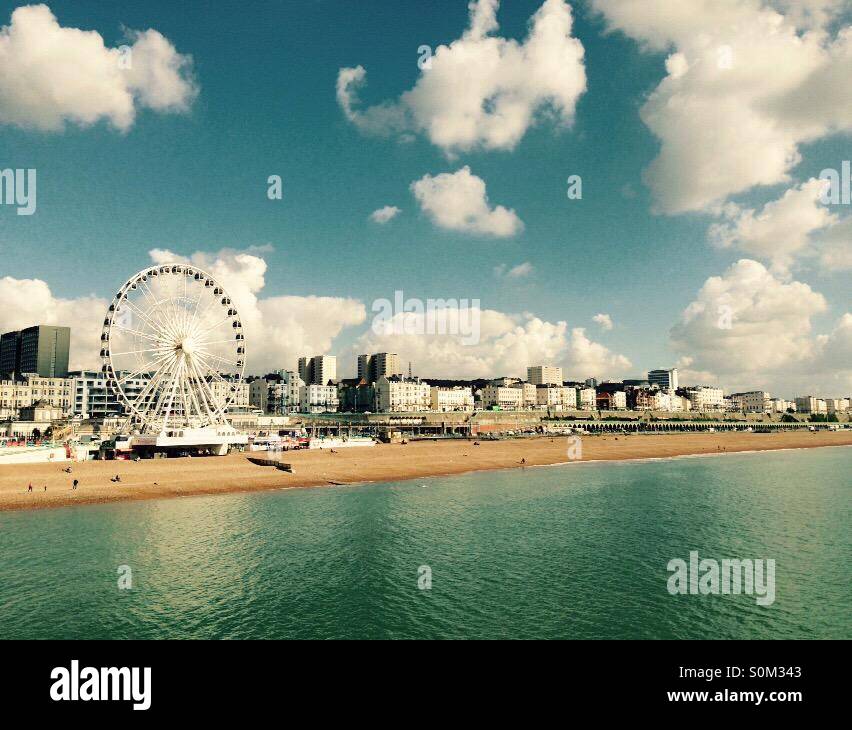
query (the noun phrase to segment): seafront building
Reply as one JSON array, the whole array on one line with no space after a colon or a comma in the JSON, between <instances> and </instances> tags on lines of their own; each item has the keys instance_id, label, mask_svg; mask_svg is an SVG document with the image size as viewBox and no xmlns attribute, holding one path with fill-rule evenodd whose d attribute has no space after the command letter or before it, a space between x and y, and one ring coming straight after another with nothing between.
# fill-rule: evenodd
<instances>
[{"instance_id":1,"label":"seafront building","mask_svg":"<svg viewBox=\"0 0 852 730\"><path fill-rule=\"evenodd\" d=\"M0 420L14 420L20 418L22 409L28 408L39 402L57 410L63 415L71 414L72 408L72 395L73 381L68 378L48 378L32 375L20 380L0 380Z\"/></svg>"},{"instance_id":2,"label":"seafront building","mask_svg":"<svg viewBox=\"0 0 852 730\"><path fill-rule=\"evenodd\" d=\"M659 389L667 391L675 391L679 388L678 374L678 370L675 368L671 369L659 369L648 371L648 381L651 386L657 386Z\"/></svg>"},{"instance_id":3,"label":"seafront building","mask_svg":"<svg viewBox=\"0 0 852 730\"><path fill-rule=\"evenodd\" d=\"M502 385L491 383L486 386L482 391L481 404L483 409L517 410L521 410L523 406L523 389L512 385Z\"/></svg>"},{"instance_id":4,"label":"seafront building","mask_svg":"<svg viewBox=\"0 0 852 730\"><path fill-rule=\"evenodd\" d=\"M700 411L723 410L724 406L724 394L722 388L707 386L694 386L686 389L686 397L689 399L692 410Z\"/></svg>"},{"instance_id":5,"label":"seafront building","mask_svg":"<svg viewBox=\"0 0 852 730\"><path fill-rule=\"evenodd\" d=\"M0 372L7 376L35 374L44 377L56 377L63 378L68 376L70 344L70 327L44 325L35 325L22 330L3 333L0 337Z\"/></svg>"},{"instance_id":6,"label":"seafront building","mask_svg":"<svg viewBox=\"0 0 852 730\"><path fill-rule=\"evenodd\" d=\"M337 386L332 384L326 385L312 384L300 386L299 412L312 414L338 411L339 402Z\"/></svg>"},{"instance_id":7,"label":"seafront building","mask_svg":"<svg viewBox=\"0 0 852 730\"><path fill-rule=\"evenodd\" d=\"M533 366L527 368L527 381L534 385L557 385L561 386L563 383L563 371L561 367L545 365Z\"/></svg>"},{"instance_id":8,"label":"seafront building","mask_svg":"<svg viewBox=\"0 0 852 730\"><path fill-rule=\"evenodd\" d=\"M335 356L321 355L323 356L303 357L299 358L298 363L298 375L306 385L321 385L325 386L337 380L337 362Z\"/></svg>"},{"instance_id":9,"label":"seafront building","mask_svg":"<svg viewBox=\"0 0 852 730\"><path fill-rule=\"evenodd\" d=\"M101 419L123 415L125 409L115 393L108 386L105 374L100 371L84 371L70 372L72 382L73 404L72 409L73 415L83 419ZM122 387L129 398L136 398L141 394L149 383L148 376L139 375L122 383ZM120 378L132 373L119 373Z\"/></svg>"},{"instance_id":10,"label":"seafront building","mask_svg":"<svg viewBox=\"0 0 852 730\"><path fill-rule=\"evenodd\" d=\"M741 411L751 413L768 413L773 411L772 400L770 394L764 391L749 391L747 392L737 393L731 394L732 410Z\"/></svg>"},{"instance_id":11,"label":"seafront building","mask_svg":"<svg viewBox=\"0 0 852 730\"><path fill-rule=\"evenodd\" d=\"M404 376L402 365L399 355L395 353L377 353L359 355L357 361L357 376L358 380L363 380L368 383L375 383L383 376Z\"/></svg>"},{"instance_id":12,"label":"seafront building","mask_svg":"<svg viewBox=\"0 0 852 730\"><path fill-rule=\"evenodd\" d=\"M383 412L420 412L430 410L431 402L431 394L430 385L417 378L412 378L397 376L382 376L376 383L376 400L378 411Z\"/></svg>"},{"instance_id":13,"label":"seafront building","mask_svg":"<svg viewBox=\"0 0 852 730\"><path fill-rule=\"evenodd\" d=\"M474 411L474 396L472 390L461 386L451 387L446 387L432 386L430 390L430 410L438 412L465 411Z\"/></svg>"}]
</instances>

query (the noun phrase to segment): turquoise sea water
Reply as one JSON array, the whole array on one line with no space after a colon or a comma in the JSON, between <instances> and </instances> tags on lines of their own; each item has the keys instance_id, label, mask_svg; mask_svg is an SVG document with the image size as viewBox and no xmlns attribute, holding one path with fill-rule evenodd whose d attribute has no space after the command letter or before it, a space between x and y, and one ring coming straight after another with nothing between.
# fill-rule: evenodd
<instances>
[{"instance_id":1,"label":"turquoise sea water","mask_svg":"<svg viewBox=\"0 0 852 730\"><path fill-rule=\"evenodd\" d=\"M406 482L177 499L0 514L0 638L852 638L849 560L852 556L852 448L827 449L523 469ZM686 558L693 549L703 558L773 558L776 562L776 603L758 607L754 596L668 595L667 564L674 557ZM131 567L133 590L118 590L118 567ZM431 590L418 589L419 566L431 568Z\"/></svg>"}]
</instances>

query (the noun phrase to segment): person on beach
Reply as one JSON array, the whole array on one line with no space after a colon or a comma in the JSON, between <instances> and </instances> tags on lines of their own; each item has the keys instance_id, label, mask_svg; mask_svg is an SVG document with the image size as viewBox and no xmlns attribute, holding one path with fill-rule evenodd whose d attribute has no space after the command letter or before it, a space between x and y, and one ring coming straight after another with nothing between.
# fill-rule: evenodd
<instances>
[{"instance_id":1,"label":"person on beach","mask_svg":"<svg viewBox=\"0 0 852 730\"><path fill-rule=\"evenodd\" d=\"M521 463L523 466L526 462L525 458L522 458L520 463Z\"/></svg>"},{"instance_id":2,"label":"person on beach","mask_svg":"<svg viewBox=\"0 0 852 730\"><path fill-rule=\"evenodd\" d=\"M33 487L31 483L30 483L28 487L28 491L29 493L33 492Z\"/></svg>"},{"instance_id":3,"label":"person on beach","mask_svg":"<svg viewBox=\"0 0 852 730\"><path fill-rule=\"evenodd\" d=\"M78 480L74 478L72 488L74 490L76 490L78 485Z\"/></svg>"}]
</instances>

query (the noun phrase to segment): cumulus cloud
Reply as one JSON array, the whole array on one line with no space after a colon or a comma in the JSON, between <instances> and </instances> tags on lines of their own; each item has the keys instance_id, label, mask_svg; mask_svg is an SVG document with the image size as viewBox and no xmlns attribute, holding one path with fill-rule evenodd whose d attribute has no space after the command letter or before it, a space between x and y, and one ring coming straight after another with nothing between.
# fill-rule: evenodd
<instances>
[{"instance_id":1,"label":"cumulus cloud","mask_svg":"<svg viewBox=\"0 0 852 730\"><path fill-rule=\"evenodd\" d=\"M825 182L817 179L812 179L796 188L791 188L779 199L766 204L760 212L752 209L744 209L732 204L726 207L727 221L713 225L709 232L710 239L717 245L723 247L733 247L751 255L771 262L773 270L784 273L788 271L795 257L810 247L812 233L838 222L837 218L820 202Z\"/></svg>"},{"instance_id":2,"label":"cumulus cloud","mask_svg":"<svg viewBox=\"0 0 852 730\"><path fill-rule=\"evenodd\" d=\"M100 366L99 356L101 327L109 302L105 299L92 295L76 298L66 299L55 296L46 282L38 279L18 279L8 276L0 278L0 332L22 329L37 324L71 326L71 349L69 365L71 369L82 369Z\"/></svg>"},{"instance_id":3,"label":"cumulus cloud","mask_svg":"<svg viewBox=\"0 0 852 730\"><path fill-rule=\"evenodd\" d=\"M522 278L530 275L534 269L533 265L529 262L524 262L513 267L509 267L505 264L500 264L494 268L494 274L497 278L516 279Z\"/></svg>"},{"instance_id":4,"label":"cumulus cloud","mask_svg":"<svg viewBox=\"0 0 852 730\"><path fill-rule=\"evenodd\" d=\"M190 263L208 272L224 286L239 311L247 342L247 372L264 373L274 369L295 369L298 357L307 354L329 354L333 339L346 328L362 324L367 317L363 302L351 298L310 296L286 296L262 297L267 266L262 257L244 251L224 249L216 253L196 252L187 257L163 249L155 249L149 252L154 264L173 262Z\"/></svg>"},{"instance_id":5,"label":"cumulus cloud","mask_svg":"<svg viewBox=\"0 0 852 730\"><path fill-rule=\"evenodd\" d=\"M835 272L852 270L852 216L841 220L814 237L814 247L817 251L822 269L827 272Z\"/></svg>"},{"instance_id":6,"label":"cumulus cloud","mask_svg":"<svg viewBox=\"0 0 852 730\"><path fill-rule=\"evenodd\" d=\"M401 211L401 209L395 206L385 206L372 212L370 216L370 220L379 224L384 224L388 222L398 215Z\"/></svg>"},{"instance_id":7,"label":"cumulus cloud","mask_svg":"<svg viewBox=\"0 0 852 730\"><path fill-rule=\"evenodd\" d=\"M666 75L641 108L641 118L660 141L660 152L646 171L646 181L652 190L658 210L667 213L710 210L732 196L759 186L790 182L791 171L801 160L800 146L835 133L852 130L852 88L846 81L852 72L852 26L832 34L825 25L841 5L831 2L809 2L807 8L784 1L773 7L759 0L698 0L688 3L673 3L668 0L593 0L593 6L604 15L611 29L622 31L650 51L668 51ZM794 6L808 11L782 14Z\"/></svg>"},{"instance_id":8,"label":"cumulus cloud","mask_svg":"<svg viewBox=\"0 0 852 730\"><path fill-rule=\"evenodd\" d=\"M563 367L567 377L584 379L593 375L600 377L616 377L625 375L630 369L630 360L589 339L582 328L570 329L566 321L550 322L529 313L513 314L474 307L461 306L456 310L425 312L398 312L380 328L372 328L358 339L351 352L385 351L398 352L404 361L411 361L422 377L471 377L524 376L527 365L551 361ZM471 338L469 332L458 323L478 322L478 338Z\"/></svg>"},{"instance_id":9,"label":"cumulus cloud","mask_svg":"<svg viewBox=\"0 0 852 730\"><path fill-rule=\"evenodd\" d=\"M509 237L520 233L525 226L515 212L500 205L493 207L489 204L485 182L477 176L472 174L469 167L465 166L454 173L443 173L433 177L428 174L411 184L410 188L421 208L438 227L468 233L499 237Z\"/></svg>"},{"instance_id":10,"label":"cumulus cloud","mask_svg":"<svg viewBox=\"0 0 852 730\"><path fill-rule=\"evenodd\" d=\"M812 319L828 310L824 297L804 283L779 279L758 261L742 259L730 267L722 276L709 277L670 332L674 350L683 356L679 366L687 369L684 379L718 381L731 390L764 388L789 397L792 389L808 386L814 391L837 389L842 393L852 386L852 361L841 356L848 344L848 318L843 319L840 326L829 335L814 335Z\"/></svg>"},{"instance_id":11,"label":"cumulus cloud","mask_svg":"<svg viewBox=\"0 0 852 730\"><path fill-rule=\"evenodd\" d=\"M604 331L608 331L613 329L614 325L610 315L605 313L598 313L593 317L593 321L597 323Z\"/></svg>"},{"instance_id":12,"label":"cumulus cloud","mask_svg":"<svg viewBox=\"0 0 852 730\"><path fill-rule=\"evenodd\" d=\"M172 43L156 30L129 31L128 38L129 53L117 48L106 47L100 33L62 26L46 5L21 6L13 11L9 25L0 30L0 123L44 131L62 131L67 121L84 127L103 120L124 132L132 126L139 108L148 108L163 112L181 112L187 110L198 92L191 73L192 59L177 52Z\"/></svg>"},{"instance_id":13,"label":"cumulus cloud","mask_svg":"<svg viewBox=\"0 0 852 730\"><path fill-rule=\"evenodd\" d=\"M496 15L500 0L471 0L469 26L460 39L438 47L423 69L416 85L396 100L361 109L356 92L366 83L366 72L362 66L340 69L337 81L337 100L346 117L363 132L385 134L424 133L434 145L450 153L475 149L512 149L539 118L548 115L564 125L572 123L577 101L586 88L583 45L571 35L573 22L571 7L563 0L546 0L531 18L529 32L523 43L493 36L498 29Z\"/></svg>"}]
</instances>

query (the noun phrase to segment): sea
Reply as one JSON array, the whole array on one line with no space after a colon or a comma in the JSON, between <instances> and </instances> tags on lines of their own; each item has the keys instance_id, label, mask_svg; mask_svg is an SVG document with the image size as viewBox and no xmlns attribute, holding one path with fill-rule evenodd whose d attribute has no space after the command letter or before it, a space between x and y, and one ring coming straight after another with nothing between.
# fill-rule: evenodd
<instances>
[{"instance_id":1,"label":"sea","mask_svg":"<svg viewBox=\"0 0 852 730\"><path fill-rule=\"evenodd\" d=\"M0 513L0 639L793 639L852 638L852 513L852 447L829 448L522 468L407 481L180 498ZM774 560L774 596L770 606L745 592L671 592L673 564L690 562L691 552L701 560Z\"/></svg>"}]
</instances>

